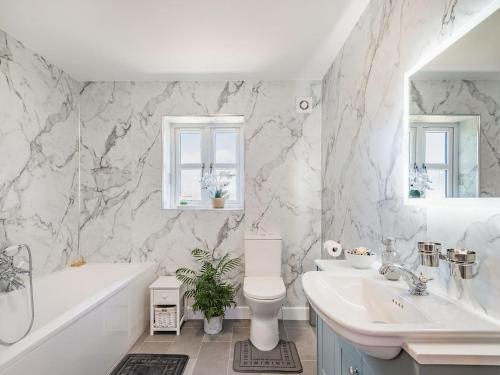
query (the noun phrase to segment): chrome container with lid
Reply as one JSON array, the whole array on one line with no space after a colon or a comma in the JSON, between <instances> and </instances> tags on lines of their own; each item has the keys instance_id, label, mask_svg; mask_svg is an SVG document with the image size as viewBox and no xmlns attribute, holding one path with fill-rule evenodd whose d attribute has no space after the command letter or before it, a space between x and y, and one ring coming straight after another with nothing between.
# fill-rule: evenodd
<instances>
[{"instance_id":1,"label":"chrome container with lid","mask_svg":"<svg viewBox=\"0 0 500 375\"><path fill-rule=\"evenodd\" d=\"M476 252L468 249L456 248L452 248L447 250L446 257L449 263L450 267L450 272L453 277L463 279L470 279L474 277L477 273L478 267L476 260Z\"/></svg>"},{"instance_id":2,"label":"chrome container with lid","mask_svg":"<svg viewBox=\"0 0 500 375\"><path fill-rule=\"evenodd\" d=\"M425 266L432 267L439 267L439 262L441 255L441 243L435 242L418 242L418 251L420 260L420 264Z\"/></svg>"}]
</instances>

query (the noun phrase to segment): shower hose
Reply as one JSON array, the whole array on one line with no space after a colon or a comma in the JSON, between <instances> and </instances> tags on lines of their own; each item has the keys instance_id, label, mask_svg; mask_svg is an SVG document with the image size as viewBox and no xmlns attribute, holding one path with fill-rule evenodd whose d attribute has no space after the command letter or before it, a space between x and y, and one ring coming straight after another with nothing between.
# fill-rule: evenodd
<instances>
[{"instance_id":1,"label":"shower hose","mask_svg":"<svg viewBox=\"0 0 500 375\"><path fill-rule=\"evenodd\" d=\"M29 264L29 268L28 272L29 278L30 293L31 307L31 316L30 323L28 327L21 337L13 341L7 341L0 339L0 345L9 346L13 345L21 340L26 337L31 330L33 326L35 313L34 308L34 296L33 292L32 269L32 256L31 251L28 245L25 244L16 246L18 250L25 248L28 254Z\"/></svg>"}]
</instances>

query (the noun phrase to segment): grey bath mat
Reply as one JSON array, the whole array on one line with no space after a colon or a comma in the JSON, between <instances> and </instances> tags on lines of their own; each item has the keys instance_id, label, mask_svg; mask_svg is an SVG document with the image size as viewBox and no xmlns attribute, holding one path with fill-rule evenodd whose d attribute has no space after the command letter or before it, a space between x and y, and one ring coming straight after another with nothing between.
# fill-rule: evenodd
<instances>
[{"instance_id":1,"label":"grey bath mat","mask_svg":"<svg viewBox=\"0 0 500 375\"><path fill-rule=\"evenodd\" d=\"M128 354L115 368L111 374L112 375L181 375L185 368L189 358L187 355L155 354Z\"/></svg>"},{"instance_id":2,"label":"grey bath mat","mask_svg":"<svg viewBox=\"0 0 500 375\"><path fill-rule=\"evenodd\" d=\"M280 340L277 346L272 351L263 352L254 347L249 340L236 342L234 352L233 368L236 372L259 373L300 373L303 371L301 363L295 344L292 342Z\"/></svg>"}]
</instances>

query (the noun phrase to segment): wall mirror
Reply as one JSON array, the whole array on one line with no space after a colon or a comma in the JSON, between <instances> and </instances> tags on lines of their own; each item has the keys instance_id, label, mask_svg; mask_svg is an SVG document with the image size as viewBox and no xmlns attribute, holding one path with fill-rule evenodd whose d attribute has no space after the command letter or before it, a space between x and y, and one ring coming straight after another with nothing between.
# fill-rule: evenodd
<instances>
[{"instance_id":1,"label":"wall mirror","mask_svg":"<svg viewBox=\"0 0 500 375\"><path fill-rule=\"evenodd\" d=\"M408 176L407 193L409 199L469 198L500 197L500 10L498 10L475 27L409 77L408 91Z\"/></svg>"}]
</instances>

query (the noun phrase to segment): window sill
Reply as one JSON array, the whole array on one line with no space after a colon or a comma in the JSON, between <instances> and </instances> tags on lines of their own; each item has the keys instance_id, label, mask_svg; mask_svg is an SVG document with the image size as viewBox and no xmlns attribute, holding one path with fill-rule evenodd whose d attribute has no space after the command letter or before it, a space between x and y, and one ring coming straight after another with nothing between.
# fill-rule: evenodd
<instances>
[{"instance_id":1,"label":"window sill","mask_svg":"<svg viewBox=\"0 0 500 375\"><path fill-rule=\"evenodd\" d=\"M164 208L164 210L171 211L244 211L244 207L226 207L222 208L202 207L185 207L179 206L177 207L170 207Z\"/></svg>"}]
</instances>

